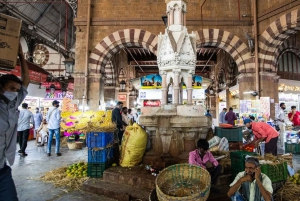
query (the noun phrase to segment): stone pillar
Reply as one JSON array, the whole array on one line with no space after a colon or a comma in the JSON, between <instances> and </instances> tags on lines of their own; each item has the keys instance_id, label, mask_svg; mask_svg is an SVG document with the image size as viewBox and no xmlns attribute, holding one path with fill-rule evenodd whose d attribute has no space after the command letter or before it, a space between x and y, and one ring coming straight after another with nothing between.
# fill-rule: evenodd
<instances>
[{"instance_id":1,"label":"stone pillar","mask_svg":"<svg viewBox=\"0 0 300 201\"><path fill-rule=\"evenodd\" d=\"M160 74L162 78L162 89L161 87L162 97L161 104L164 105L168 104L167 103L167 94L168 96L167 87L167 75L166 71L160 71Z\"/></svg>"},{"instance_id":2,"label":"stone pillar","mask_svg":"<svg viewBox=\"0 0 300 201\"><path fill-rule=\"evenodd\" d=\"M179 84L179 80L181 71L179 70L173 70L174 79L173 94L173 104L179 104L179 91L180 89Z\"/></svg>"},{"instance_id":3,"label":"stone pillar","mask_svg":"<svg viewBox=\"0 0 300 201\"><path fill-rule=\"evenodd\" d=\"M187 103L188 105L192 105L193 104L192 99L192 90L193 92L192 83L192 77L194 73L194 71L190 71L188 72L187 83L187 87L186 85L187 93Z\"/></svg>"},{"instance_id":4,"label":"stone pillar","mask_svg":"<svg viewBox=\"0 0 300 201\"><path fill-rule=\"evenodd\" d=\"M100 88L101 78L101 74L90 74L88 77L88 86L89 84L88 90L89 88L88 95L88 105L90 110L97 111L99 110L100 100Z\"/></svg>"},{"instance_id":5,"label":"stone pillar","mask_svg":"<svg viewBox=\"0 0 300 201\"><path fill-rule=\"evenodd\" d=\"M115 90L115 100L118 101L118 98L120 87L116 87Z\"/></svg>"},{"instance_id":6,"label":"stone pillar","mask_svg":"<svg viewBox=\"0 0 300 201\"><path fill-rule=\"evenodd\" d=\"M239 91L239 99L242 100L254 100L257 98L249 93L243 93L245 92L254 91L256 90L255 85L255 73L248 73L246 74L242 74L238 75Z\"/></svg>"},{"instance_id":7,"label":"stone pillar","mask_svg":"<svg viewBox=\"0 0 300 201\"><path fill-rule=\"evenodd\" d=\"M232 106L230 102L230 99L231 95L228 87L226 87L226 102L227 108L228 108Z\"/></svg>"},{"instance_id":8,"label":"stone pillar","mask_svg":"<svg viewBox=\"0 0 300 201\"><path fill-rule=\"evenodd\" d=\"M275 119L275 103L279 103L278 86L279 77L276 73L264 72L260 72L260 97L270 97L270 99L274 99L275 100L271 103L270 104L270 117L273 119ZM288 109L290 109L289 107Z\"/></svg>"}]
</instances>

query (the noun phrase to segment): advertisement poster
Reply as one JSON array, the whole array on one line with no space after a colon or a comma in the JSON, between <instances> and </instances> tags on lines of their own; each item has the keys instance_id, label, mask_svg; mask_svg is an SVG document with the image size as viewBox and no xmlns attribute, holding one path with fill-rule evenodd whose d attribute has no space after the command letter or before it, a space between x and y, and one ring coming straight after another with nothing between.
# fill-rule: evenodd
<instances>
[{"instance_id":1,"label":"advertisement poster","mask_svg":"<svg viewBox=\"0 0 300 201\"><path fill-rule=\"evenodd\" d=\"M56 90L51 88L50 90L46 90L45 100L46 99L62 99L66 97L66 98L73 99L73 93L68 91Z\"/></svg>"},{"instance_id":2,"label":"advertisement poster","mask_svg":"<svg viewBox=\"0 0 300 201\"><path fill-rule=\"evenodd\" d=\"M162 79L160 75L158 74L150 74L145 76L144 76L140 78L141 88L142 89L152 89L161 88L162 83Z\"/></svg>"},{"instance_id":3,"label":"advertisement poster","mask_svg":"<svg viewBox=\"0 0 300 201\"><path fill-rule=\"evenodd\" d=\"M160 100L144 100L143 102L143 106L146 107L159 107L161 104Z\"/></svg>"},{"instance_id":4,"label":"advertisement poster","mask_svg":"<svg viewBox=\"0 0 300 201\"><path fill-rule=\"evenodd\" d=\"M202 77L197 75L193 75L192 80L192 87L195 89L201 89L202 87L202 83L203 79ZM182 88L184 89L186 88L186 84L184 82Z\"/></svg>"},{"instance_id":5,"label":"advertisement poster","mask_svg":"<svg viewBox=\"0 0 300 201\"><path fill-rule=\"evenodd\" d=\"M266 115L268 118L270 115L270 97L260 97L260 108L261 114Z\"/></svg>"}]
</instances>

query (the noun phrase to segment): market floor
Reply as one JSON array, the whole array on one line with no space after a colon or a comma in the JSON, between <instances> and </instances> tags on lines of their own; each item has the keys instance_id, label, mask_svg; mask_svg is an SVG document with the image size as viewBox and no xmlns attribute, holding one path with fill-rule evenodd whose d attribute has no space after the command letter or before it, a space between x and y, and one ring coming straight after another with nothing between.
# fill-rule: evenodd
<instances>
[{"instance_id":1,"label":"market floor","mask_svg":"<svg viewBox=\"0 0 300 201\"><path fill-rule=\"evenodd\" d=\"M48 184L41 181L35 180L43 175L43 173L53 170L60 167L72 164L79 161L87 161L87 149L85 148L81 150L70 150L67 148L61 148L62 156L58 157L54 154L55 147L52 145L52 156L47 158L46 151L46 147L38 147L35 145L35 141L29 141L26 151L28 154L26 158L20 157L18 153L16 153L16 159L14 165L10 168L12 168L12 173L15 183L18 194L19 201L67 201L71 200L86 201L86 200L93 201L99 200L104 201L114 201L114 200L104 197L95 196L95 195L84 192L78 191L67 192L63 190L65 189L55 188L52 184Z\"/></svg>"}]
</instances>

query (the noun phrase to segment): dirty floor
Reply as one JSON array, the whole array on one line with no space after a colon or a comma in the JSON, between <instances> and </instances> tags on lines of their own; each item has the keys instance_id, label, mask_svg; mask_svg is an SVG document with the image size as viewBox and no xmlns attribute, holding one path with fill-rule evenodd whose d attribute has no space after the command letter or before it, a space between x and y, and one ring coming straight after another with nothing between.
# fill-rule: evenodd
<instances>
[{"instance_id":1,"label":"dirty floor","mask_svg":"<svg viewBox=\"0 0 300 201\"><path fill-rule=\"evenodd\" d=\"M56 188L51 184L43 183L45 182L34 180L37 178L41 177L44 173L57 168L68 165L72 164L79 161L87 161L87 151L86 147L81 150L70 150L67 148L61 148L62 156L58 157L54 154L55 146L52 146L52 156L47 158L46 151L46 147L39 147L35 146L35 141L29 141L26 151L28 154L26 158L20 157L18 153L16 153L16 157L14 165L12 167L12 173L15 183L18 194L19 201L67 201L71 200L82 201L94 201L98 200L105 201L115 201L105 197L101 197L90 194L86 192L77 191L67 192L64 189ZM18 144L16 148L19 148Z\"/></svg>"}]
</instances>

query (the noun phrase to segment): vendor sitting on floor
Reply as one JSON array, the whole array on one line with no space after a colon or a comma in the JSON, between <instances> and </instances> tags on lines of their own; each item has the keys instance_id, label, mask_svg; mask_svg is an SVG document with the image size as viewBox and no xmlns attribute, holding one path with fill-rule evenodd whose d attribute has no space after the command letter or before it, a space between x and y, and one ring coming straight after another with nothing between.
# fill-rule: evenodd
<instances>
[{"instance_id":1,"label":"vendor sitting on floor","mask_svg":"<svg viewBox=\"0 0 300 201\"><path fill-rule=\"evenodd\" d=\"M258 159L252 157L248 157L245 161L245 171L238 173L234 180L230 185L230 188L227 194L231 199L233 201L271 201L273 192L272 183L268 176L262 173L261 172Z\"/></svg>"},{"instance_id":2,"label":"vendor sitting on floor","mask_svg":"<svg viewBox=\"0 0 300 201\"><path fill-rule=\"evenodd\" d=\"M46 143L46 138L48 135L48 130L47 126L48 126L46 119L43 119L43 120L40 126L37 131L37 135L36 139L37 137L37 141L40 136L41 138L41 143L37 146L44 146L45 141Z\"/></svg>"},{"instance_id":3,"label":"vendor sitting on floor","mask_svg":"<svg viewBox=\"0 0 300 201\"><path fill-rule=\"evenodd\" d=\"M245 126L249 129L251 129L255 137L254 140L249 144L254 144L256 149L258 147L259 143L265 141L265 154L268 153L273 154L271 155L277 156L277 150L278 132L272 127L268 124L264 122L253 122L249 119L245 119L244 122Z\"/></svg>"},{"instance_id":4,"label":"vendor sitting on floor","mask_svg":"<svg viewBox=\"0 0 300 201\"><path fill-rule=\"evenodd\" d=\"M206 169L210 173L211 177L211 183L216 186L217 181L222 169L222 167L214 157L210 151L208 151L209 147L209 144L207 140L203 139L199 139L197 143L197 147L199 148L189 153L189 164L196 165ZM220 191L216 187L212 186L211 189L212 192L219 193Z\"/></svg>"}]
</instances>

